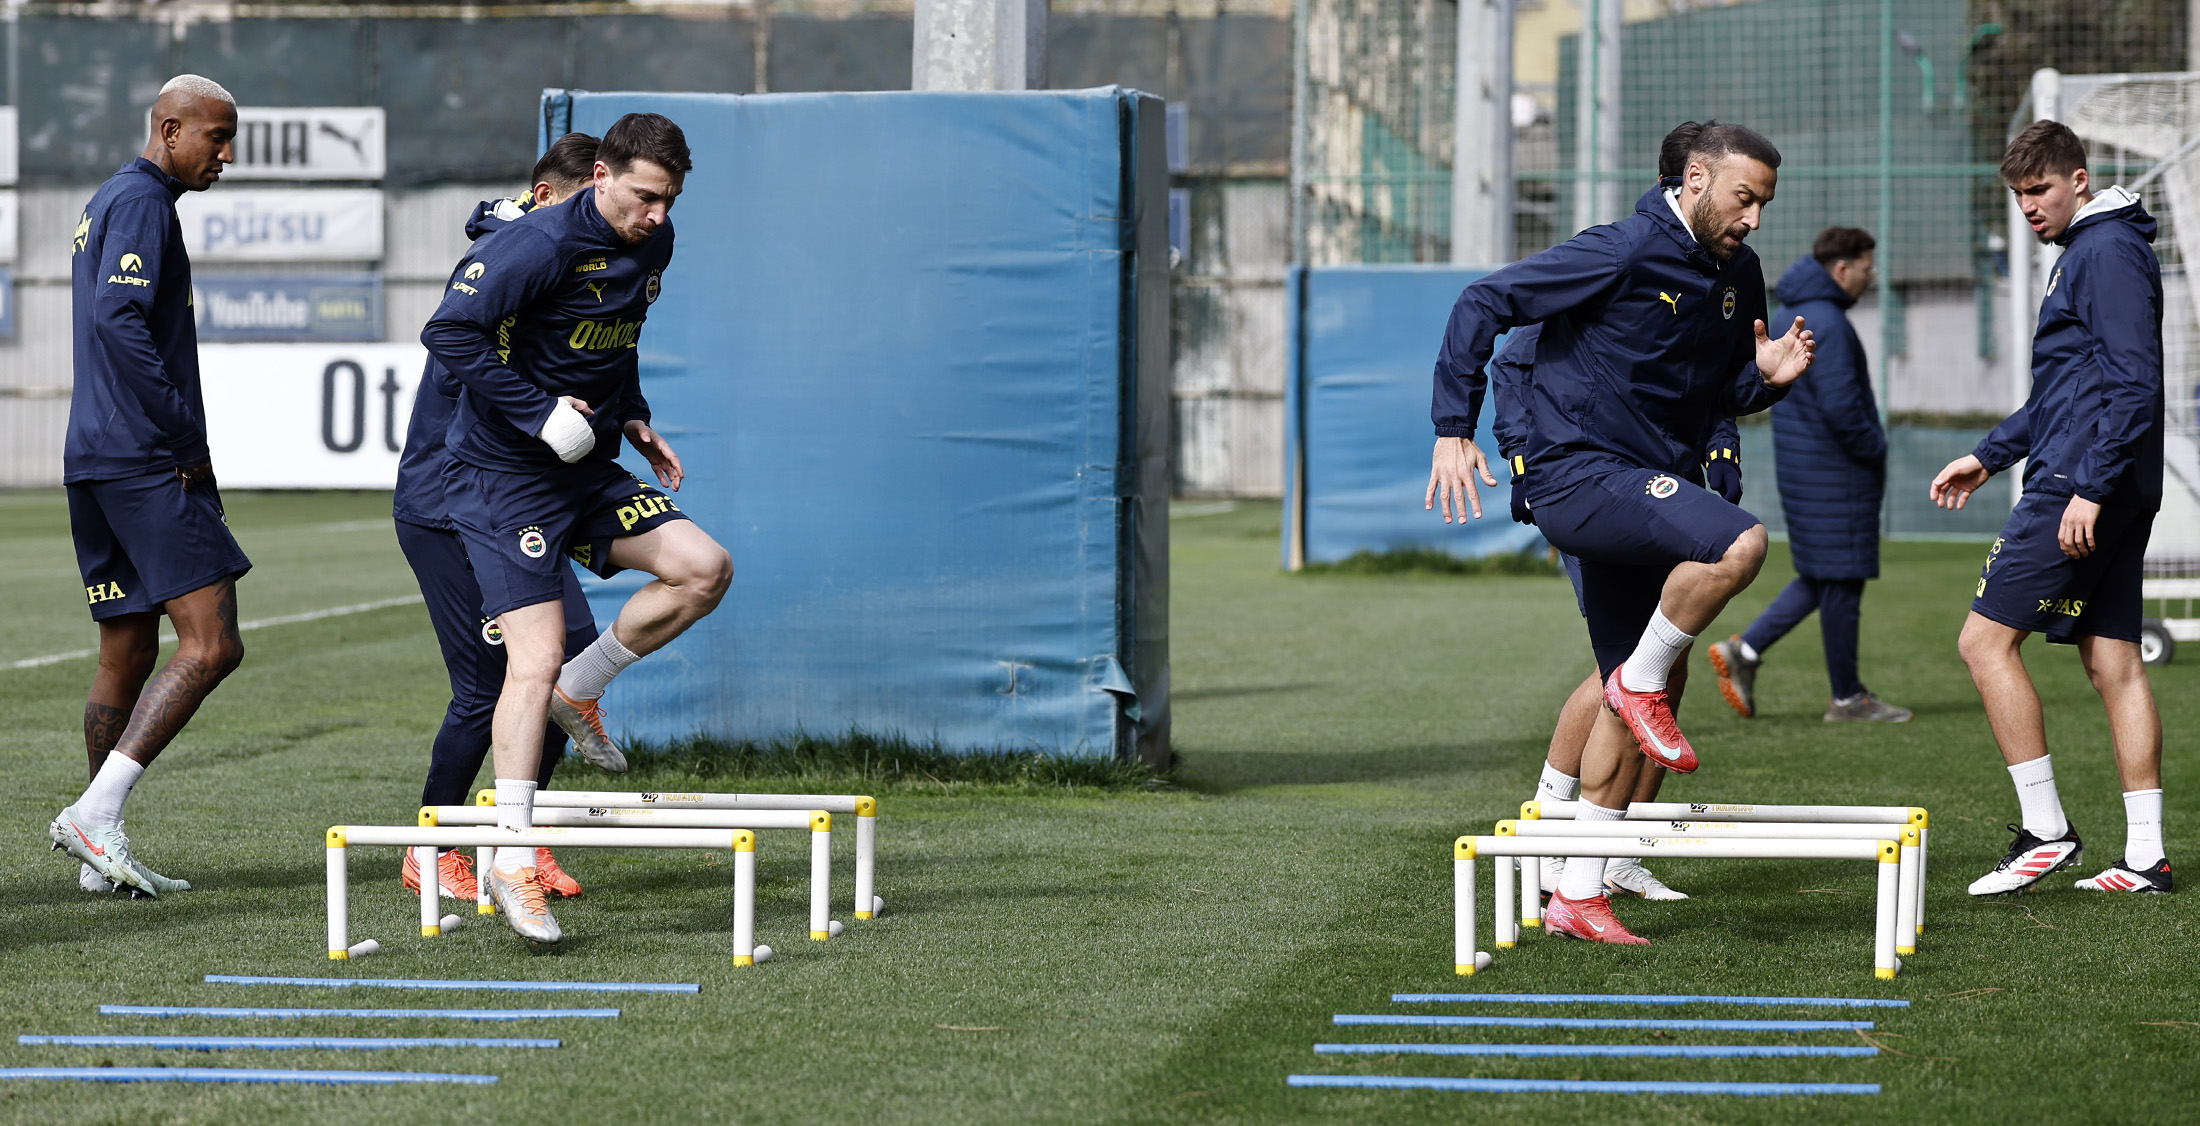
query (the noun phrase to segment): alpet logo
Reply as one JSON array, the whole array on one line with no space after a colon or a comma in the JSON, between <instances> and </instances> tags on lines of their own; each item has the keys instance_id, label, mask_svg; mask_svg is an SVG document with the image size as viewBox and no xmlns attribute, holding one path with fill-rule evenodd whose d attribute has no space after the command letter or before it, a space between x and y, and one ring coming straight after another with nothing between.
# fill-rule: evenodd
<instances>
[{"instance_id":1,"label":"alpet logo","mask_svg":"<svg viewBox=\"0 0 2200 1126\"><path fill-rule=\"evenodd\" d=\"M1650 479L1646 485L1646 493L1656 499L1666 499L1677 493L1679 482L1671 476L1661 474Z\"/></svg>"},{"instance_id":2,"label":"alpet logo","mask_svg":"<svg viewBox=\"0 0 2200 1126\"><path fill-rule=\"evenodd\" d=\"M152 284L151 279L137 276L143 267L142 257L135 253L124 253L118 260L118 267L122 272L109 276L106 280L108 284L138 287L146 287Z\"/></svg>"},{"instance_id":3,"label":"alpet logo","mask_svg":"<svg viewBox=\"0 0 2200 1126\"><path fill-rule=\"evenodd\" d=\"M547 541L537 526L523 529L519 536L520 551L528 557L534 559L543 558L547 551Z\"/></svg>"}]
</instances>

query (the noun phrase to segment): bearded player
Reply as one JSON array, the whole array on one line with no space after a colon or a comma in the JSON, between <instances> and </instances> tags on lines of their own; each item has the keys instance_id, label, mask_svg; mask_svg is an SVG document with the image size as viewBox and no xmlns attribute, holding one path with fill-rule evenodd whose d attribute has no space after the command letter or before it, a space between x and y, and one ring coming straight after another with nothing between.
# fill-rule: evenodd
<instances>
[{"instance_id":1,"label":"bearded player","mask_svg":"<svg viewBox=\"0 0 2200 1126\"><path fill-rule=\"evenodd\" d=\"M1699 762L1672 715L1667 679L1672 666L1730 599L1750 584L1762 563L1768 536L1757 518L1690 480L1717 420L1767 409L1809 367L1814 343L1799 317L1777 341L1768 337L1762 270L1744 242L1775 193L1780 155L1764 137L1738 125L1710 123L1696 136L1679 187L1647 192L1630 218L1590 230L1469 285L1454 307L1434 376L1479 392L1497 336L1509 328L1544 322L1529 383L1528 502L1548 541L1581 561L1583 606L1609 712L1599 714L1582 759L1582 820L1621 820L1646 756L1679 773L1693 772ZM1545 918L1548 931L1595 941L1646 945L1612 914L1600 859L1569 862ZM1446 522L1481 516L1477 483L1496 484L1469 424L1440 424L1432 457L1431 506L1441 496ZM1455 389L1437 391L1439 408Z\"/></svg>"}]
</instances>

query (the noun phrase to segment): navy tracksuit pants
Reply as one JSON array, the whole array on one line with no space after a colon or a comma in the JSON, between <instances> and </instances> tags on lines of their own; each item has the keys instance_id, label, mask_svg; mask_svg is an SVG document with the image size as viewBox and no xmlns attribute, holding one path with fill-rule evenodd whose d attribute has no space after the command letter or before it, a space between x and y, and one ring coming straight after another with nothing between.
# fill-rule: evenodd
<instances>
[{"instance_id":1,"label":"navy tracksuit pants","mask_svg":"<svg viewBox=\"0 0 2200 1126\"><path fill-rule=\"evenodd\" d=\"M1815 611L1819 612L1825 659L1832 693L1837 700L1853 697L1867 690L1858 677L1859 626L1861 602L1865 580L1823 580L1800 576L1790 583L1741 636L1760 656Z\"/></svg>"}]
</instances>

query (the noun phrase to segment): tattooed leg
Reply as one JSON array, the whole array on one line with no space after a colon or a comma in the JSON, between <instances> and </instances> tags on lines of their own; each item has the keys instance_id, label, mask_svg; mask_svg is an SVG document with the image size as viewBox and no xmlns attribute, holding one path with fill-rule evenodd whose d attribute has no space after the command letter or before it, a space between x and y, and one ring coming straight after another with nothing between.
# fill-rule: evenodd
<instances>
[{"instance_id":1,"label":"tattooed leg","mask_svg":"<svg viewBox=\"0 0 2200 1126\"><path fill-rule=\"evenodd\" d=\"M167 664L154 675L137 700L127 724L113 748L142 765L149 765L192 717L213 688L242 662L243 648L238 628L234 580L225 579L167 602L165 608L179 635L178 648Z\"/></svg>"},{"instance_id":2,"label":"tattooed leg","mask_svg":"<svg viewBox=\"0 0 2200 1126\"><path fill-rule=\"evenodd\" d=\"M125 615L99 622L98 665L84 712L83 726L90 776L96 778L106 758L120 738L158 655L158 614L151 613Z\"/></svg>"}]
</instances>

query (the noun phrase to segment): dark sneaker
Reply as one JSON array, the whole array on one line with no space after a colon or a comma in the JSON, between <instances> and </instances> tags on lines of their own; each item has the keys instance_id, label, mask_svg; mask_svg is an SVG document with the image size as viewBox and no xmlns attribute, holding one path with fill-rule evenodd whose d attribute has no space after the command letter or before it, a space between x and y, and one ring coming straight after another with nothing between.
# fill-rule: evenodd
<instances>
[{"instance_id":1,"label":"dark sneaker","mask_svg":"<svg viewBox=\"0 0 2200 1126\"><path fill-rule=\"evenodd\" d=\"M1912 710L1887 704L1867 690L1858 696L1831 700L1823 721L1830 723L1853 722L1876 722L1899 723L1909 721L1913 716Z\"/></svg>"},{"instance_id":2,"label":"dark sneaker","mask_svg":"<svg viewBox=\"0 0 2200 1126\"><path fill-rule=\"evenodd\" d=\"M1754 713L1754 678L1762 662L1748 660L1742 656L1739 636L1735 635L1724 641L1715 643L1707 650L1710 662L1717 676L1720 693L1727 703L1743 717L1752 717Z\"/></svg>"},{"instance_id":3,"label":"dark sneaker","mask_svg":"<svg viewBox=\"0 0 2200 1126\"><path fill-rule=\"evenodd\" d=\"M2073 826L2062 836L2051 841L2040 839L2012 823L2008 828L2017 834L2008 852L1993 870L1970 885L1969 893L1976 896L2005 894L2025 890L2053 872L2078 865L2082 857L2083 843Z\"/></svg>"},{"instance_id":4,"label":"dark sneaker","mask_svg":"<svg viewBox=\"0 0 2200 1126\"><path fill-rule=\"evenodd\" d=\"M2075 887L2083 890L2164 894L2172 892L2171 866L2166 858L2149 869L2136 871L2121 860L2092 878L2075 881Z\"/></svg>"}]
</instances>

